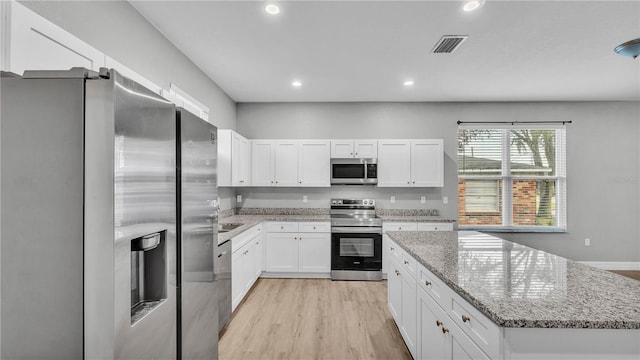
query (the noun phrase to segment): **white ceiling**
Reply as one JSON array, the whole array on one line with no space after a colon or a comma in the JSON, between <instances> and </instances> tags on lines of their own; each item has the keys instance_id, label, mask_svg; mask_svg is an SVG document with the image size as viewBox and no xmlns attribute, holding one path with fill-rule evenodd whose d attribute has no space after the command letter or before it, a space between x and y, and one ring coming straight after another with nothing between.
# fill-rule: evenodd
<instances>
[{"instance_id":1,"label":"white ceiling","mask_svg":"<svg viewBox=\"0 0 640 360\"><path fill-rule=\"evenodd\" d=\"M214 81L237 102L364 101L559 101L640 100L640 58L635 60L614 54L613 47L640 36L640 1L487 1L484 7L475 12L467 13L461 10L463 1L278 1L282 12L274 17L263 11L266 1L131 1L133 6ZM470 35L457 51L451 54L431 54L431 50L441 35ZM300 88L293 88L290 83L295 79L304 83ZM415 81L412 87L402 86L407 78Z\"/></svg>"}]
</instances>

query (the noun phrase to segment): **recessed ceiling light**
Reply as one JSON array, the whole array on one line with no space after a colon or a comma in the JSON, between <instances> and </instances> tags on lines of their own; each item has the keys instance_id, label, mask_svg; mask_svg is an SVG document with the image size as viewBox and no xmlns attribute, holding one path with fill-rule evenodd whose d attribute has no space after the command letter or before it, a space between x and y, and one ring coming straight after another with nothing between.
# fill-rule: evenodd
<instances>
[{"instance_id":1,"label":"recessed ceiling light","mask_svg":"<svg viewBox=\"0 0 640 360\"><path fill-rule=\"evenodd\" d=\"M410 86L414 85L414 81L412 80L408 80L403 83L405 87L406 86Z\"/></svg>"},{"instance_id":2,"label":"recessed ceiling light","mask_svg":"<svg viewBox=\"0 0 640 360\"><path fill-rule=\"evenodd\" d=\"M292 84L293 87L301 87L302 85L303 84L299 81L293 81Z\"/></svg>"},{"instance_id":3,"label":"recessed ceiling light","mask_svg":"<svg viewBox=\"0 0 640 360\"><path fill-rule=\"evenodd\" d=\"M279 14L280 13L280 9L278 5L273 3L272 3L265 5L265 10L268 14L275 15Z\"/></svg>"},{"instance_id":4,"label":"recessed ceiling light","mask_svg":"<svg viewBox=\"0 0 640 360\"><path fill-rule=\"evenodd\" d=\"M466 2L464 6L463 5L463 10L468 12L476 10L480 8L484 5L485 1L486 0L472 0L467 2Z\"/></svg>"}]
</instances>

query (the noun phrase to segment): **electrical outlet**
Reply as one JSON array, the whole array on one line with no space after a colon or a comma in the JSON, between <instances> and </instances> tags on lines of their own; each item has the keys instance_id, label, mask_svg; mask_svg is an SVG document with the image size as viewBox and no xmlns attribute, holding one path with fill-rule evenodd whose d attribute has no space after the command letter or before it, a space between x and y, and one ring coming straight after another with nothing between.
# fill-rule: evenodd
<instances>
[{"instance_id":1,"label":"electrical outlet","mask_svg":"<svg viewBox=\"0 0 640 360\"><path fill-rule=\"evenodd\" d=\"M448 198L447 196L443 196L443 200L442 198L443 204L448 204Z\"/></svg>"},{"instance_id":2,"label":"electrical outlet","mask_svg":"<svg viewBox=\"0 0 640 360\"><path fill-rule=\"evenodd\" d=\"M590 238L585 238L585 246L587 246L587 247L591 246L591 243Z\"/></svg>"},{"instance_id":3,"label":"electrical outlet","mask_svg":"<svg viewBox=\"0 0 640 360\"><path fill-rule=\"evenodd\" d=\"M425 204L426 202L426 196L421 196L420 200L422 204Z\"/></svg>"},{"instance_id":4,"label":"electrical outlet","mask_svg":"<svg viewBox=\"0 0 640 360\"><path fill-rule=\"evenodd\" d=\"M242 201L242 195L237 195L236 199L237 201L237 203L241 203Z\"/></svg>"},{"instance_id":5,"label":"electrical outlet","mask_svg":"<svg viewBox=\"0 0 640 360\"><path fill-rule=\"evenodd\" d=\"M307 203L308 201L308 196L304 195L302 200L303 200L304 203Z\"/></svg>"},{"instance_id":6,"label":"electrical outlet","mask_svg":"<svg viewBox=\"0 0 640 360\"><path fill-rule=\"evenodd\" d=\"M391 196L390 199L390 203L395 203L396 198L395 196Z\"/></svg>"}]
</instances>

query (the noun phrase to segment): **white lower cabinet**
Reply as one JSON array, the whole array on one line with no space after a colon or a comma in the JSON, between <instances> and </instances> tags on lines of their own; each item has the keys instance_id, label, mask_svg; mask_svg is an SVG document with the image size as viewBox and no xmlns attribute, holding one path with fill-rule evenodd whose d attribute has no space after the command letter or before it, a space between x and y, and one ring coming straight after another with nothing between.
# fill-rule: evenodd
<instances>
[{"instance_id":1,"label":"white lower cabinet","mask_svg":"<svg viewBox=\"0 0 640 360\"><path fill-rule=\"evenodd\" d=\"M416 358L417 329L416 328L416 282L399 262L395 259L391 259L391 272L388 278L388 306L391 313L412 356Z\"/></svg>"},{"instance_id":2,"label":"white lower cabinet","mask_svg":"<svg viewBox=\"0 0 640 360\"><path fill-rule=\"evenodd\" d=\"M331 245L330 224L321 222L316 223L272 222L267 224L266 247L266 271L270 273L330 273L330 257Z\"/></svg>"},{"instance_id":3,"label":"white lower cabinet","mask_svg":"<svg viewBox=\"0 0 640 360\"><path fill-rule=\"evenodd\" d=\"M487 353L494 353L494 358L498 359L500 328L492 323L487 323L487 319L476 310L471 310L468 303L455 294L431 273L389 238L385 235L389 254L388 295L388 305L391 313L412 356L416 359L432 360L453 359L492 359ZM473 325L486 331L470 332ZM460 308L465 310L464 314L459 313Z\"/></svg>"},{"instance_id":4,"label":"white lower cabinet","mask_svg":"<svg viewBox=\"0 0 640 360\"><path fill-rule=\"evenodd\" d=\"M260 224L232 239L232 246L233 250L232 255L232 311L238 306L260 275L262 271L262 225Z\"/></svg>"}]
</instances>

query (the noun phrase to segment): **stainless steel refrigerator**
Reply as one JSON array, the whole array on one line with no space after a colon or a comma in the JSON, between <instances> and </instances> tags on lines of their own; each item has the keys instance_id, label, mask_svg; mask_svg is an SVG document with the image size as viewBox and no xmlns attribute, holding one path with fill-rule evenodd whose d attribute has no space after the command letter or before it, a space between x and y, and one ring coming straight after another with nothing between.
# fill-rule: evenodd
<instances>
[{"instance_id":1,"label":"stainless steel refrigerator","mask_svg":"<svg viewBox=\"0 0 640 360\"><path fill-rule=\"evenodd\" d=\"M179 351L183 359L218 359L218 277L214 268L217 258L217 223L218 219L217 164L217 131L216 127L179 107L176 113L177 119L178 147L178 209L178 231L179 287Z\"/></svg>"},{"instance_id":2,"label":"stainless steel refrigerator","mask_svg":"<svg viewBox=\"0 0 640 360\"><path fill-rule=\"evenodd\" d=\"M174 359L178 357L176 223L176 111L172 103L112 70L101 69L100 74L83 69L66 71L27 71L22 78L3 74L1 81L1 171L0 175L1 307L1 334L0 355L1 359L151 359Z\"/></svg>"}]
</instances>

